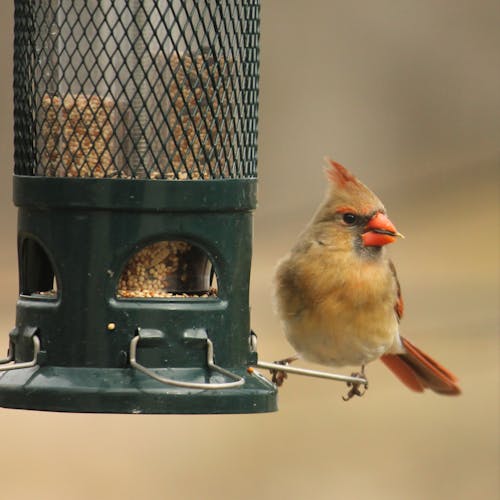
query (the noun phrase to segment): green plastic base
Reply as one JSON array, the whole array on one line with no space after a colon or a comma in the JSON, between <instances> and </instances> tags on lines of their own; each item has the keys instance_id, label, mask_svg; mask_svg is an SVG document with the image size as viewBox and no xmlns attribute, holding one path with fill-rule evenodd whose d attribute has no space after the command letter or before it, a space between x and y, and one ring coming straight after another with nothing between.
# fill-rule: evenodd
<instances>
[{"instance_id":1,"label":"green plastic base","mask_svg":"<svg viewBox=\"0 0 500 500\"><path fill-rule=\"evenodd\" d=\"M253 374L234 372L245 377L245 384L234 389L212 390L189 389L162 384L133 369L101 368L84 368L43 366L14 370L0 373L0 407L65 412L98 413L163 414L203 414L256 413L277 411L276 388L263 377ZM195 382L207 382L206 373L202 369L179 368L155 369L160 376L181 380L189 380ZM209 379L212 383L225 381L223 376L214 375Z\"/></svg>"},{"instance_id":2,"label":"green plastic base","mask_svg":"<svg viewBox=\"0 0 500 500\"><path fill-rule=\"evenodd\" d=\"M245 372L257 360L250 344L249 284L252 241L252 212L256 203L256 179L197 181L173 181L55 178L14 176L14 199L19 208L18 226L19 246L20 292L16 308L16 324L10 335L10 350L16 363L36 362L35 366L0 372L0 407L71 412L185 414L254 413L276 411L276 387L264 378ZM124 298L118 293L121 275L133 256L153 242L182 240L196 247L211 264L217 278L217 298L176 297ZM245 378L244 385L223 389L184 388L161 383L130 365L132 342L138 335L141 340L136 346L139 366L151 368L160 377L191 383L228 383L232 378L209 368L208 339L213 350L212 363ZM34 357L35 336L40 345L40 352ZM50 291L56 280L56 295L37 293ZM192 332L204 332L201 337Z\"/></svg>"}]
</instances>

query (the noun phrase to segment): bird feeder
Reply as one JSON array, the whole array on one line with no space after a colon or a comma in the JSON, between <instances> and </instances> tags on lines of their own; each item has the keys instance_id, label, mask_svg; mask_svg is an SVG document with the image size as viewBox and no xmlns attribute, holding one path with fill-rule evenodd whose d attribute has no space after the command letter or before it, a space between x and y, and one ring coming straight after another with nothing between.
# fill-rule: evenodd
<instances>
[{"instance_id":1,"label":"bird feeder","mask_svg":"<svg viewBox=\"0 0 500 500\"><path fill-rule=\"evenodd\" d=\"M15 143L14 201L19 208L18 227L19 280L16 325L10 334L9 353L0 365L0 406L55 411L139 413L246 413L276 410L276 389L270 382L247 368L258 361L251 340L248 300L252 237L252 211L256 205L256 166L259 45L259 1L167 0L15 0L14 85Z\"/></svg>"}]
</instances>

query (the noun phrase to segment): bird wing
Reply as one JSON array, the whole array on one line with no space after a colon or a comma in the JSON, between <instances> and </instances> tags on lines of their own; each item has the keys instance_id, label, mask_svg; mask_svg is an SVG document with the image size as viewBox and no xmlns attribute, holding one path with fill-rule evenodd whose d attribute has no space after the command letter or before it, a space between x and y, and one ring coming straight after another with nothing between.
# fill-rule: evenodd
<instances>
[{"instance_id":1,"label":"bird wing","mask_svg":"<svg viewBox=\"0 0 500 500\"><path fill-rule=\"evenodd\" d=\"M397 299L394 308L399 321L403 317L404 305L402 296L400 283L397 276L396 269L392 261L390 259L389 264L390 268L396 283L397 289Z\"/></svg>"}]
</instances>

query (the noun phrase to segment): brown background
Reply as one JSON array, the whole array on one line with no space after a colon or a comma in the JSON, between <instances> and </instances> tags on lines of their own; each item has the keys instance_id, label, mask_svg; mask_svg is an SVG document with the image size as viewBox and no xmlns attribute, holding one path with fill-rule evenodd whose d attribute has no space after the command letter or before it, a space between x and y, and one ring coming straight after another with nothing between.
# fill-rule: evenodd
<instances>
[{"instance_id":1,"label":"brown background","mask_svg":"<svg viewBox=\"0 0 500 500\"><path fill-rule=\"evenodd\" d=\"M323 194L322 155L329 154L356 172L384 200L392 220L407 237L392 247L408 307L401 331L460 375L464 395L457 399L409 393L378 362L368 367L371 387L365 398L346 404L339 398L346 390L339 383L292 377L280 393L280 412L267 415L221 416L122 416L56 414L0 409L0 472L2 497L19 499L298 499L495 499L499 493L498 374L498 183L500 6L497 1L479 0L409 1L265 0L262 10L262 65L259 149L260 205L256 213L251 297L253 326L259 333L260 358L272 361L290 353L272 311L270 287L272 268L310 217ZM13 2L2 1L0 21L0 196L0 271L3 285L0 294L0 350L5 353L9 329L13 326L17 288L15 210L11 203L12 145L12 50Z\"/></svg>"}]
</instances>

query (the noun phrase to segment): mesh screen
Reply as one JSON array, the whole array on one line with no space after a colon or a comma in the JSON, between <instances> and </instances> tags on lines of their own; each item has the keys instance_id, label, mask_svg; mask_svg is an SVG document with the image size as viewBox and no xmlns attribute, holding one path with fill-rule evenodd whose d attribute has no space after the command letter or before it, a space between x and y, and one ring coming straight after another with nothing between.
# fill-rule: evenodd
<instances>
[{"instance_id":1,"label":"mesh screen","mask_svg":"<svg viewBox=\"0 0 500 500\"><path fill-rule=\"evenodd\" d=\"M22 175L157 179L203 179L256 177L259 48L259 1L245 0L37 0L15 0L14 92L15 138L15 173Z\"/></svg>"}]
</instances>

